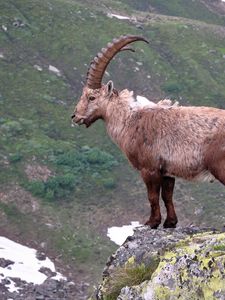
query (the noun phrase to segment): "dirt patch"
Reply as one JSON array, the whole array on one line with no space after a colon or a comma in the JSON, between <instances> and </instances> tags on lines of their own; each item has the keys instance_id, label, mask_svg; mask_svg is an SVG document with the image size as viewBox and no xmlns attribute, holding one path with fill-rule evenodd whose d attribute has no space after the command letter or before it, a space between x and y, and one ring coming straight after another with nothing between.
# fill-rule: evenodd
<instances>
[{"instance_id":1,"label":"dirt patch","mask_svg":"<svg viewBox=\"0 0 225 300\"><path fill-rule=\"evenodd\" d=\"M33 197L30 193L26 191L21 187L17 185L12 185L14 186L9 186L4 192L0 192L0 202L6 204L12 204L20 211L24 213L36 212L40 207L39 203L38 203L36 198Z\"/></svg>"},{"instance_id":2,"label":"dirt patch","mask_svg":"<svg viewBox=\"0 0 225 300\"><path fill-rule=\"evenodd\" d=\"M45 165L41 165L35 162L33 162L26 165L24 170L27 176L30 181L40 180L46 182L49 177L54 175L53 174L52 171L46 166Z\"/></svg>"}]
</instances>

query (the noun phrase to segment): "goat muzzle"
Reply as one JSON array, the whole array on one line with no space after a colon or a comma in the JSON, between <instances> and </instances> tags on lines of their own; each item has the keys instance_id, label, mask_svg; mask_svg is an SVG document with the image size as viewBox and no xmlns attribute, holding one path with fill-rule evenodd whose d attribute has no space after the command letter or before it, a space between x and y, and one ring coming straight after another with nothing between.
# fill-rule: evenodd
<instances>
[{"instance_id":1,"label":"goat muzzle","mask_svg":"<svg viewBox=\"0 0 225 300\"><path fill-rule=\"evenodd\" d=\"M75 125L81 125L85 123L85 121L86 117L75 114L74 113L71 117L72 121L72 124Z\"/></svg>"}]
</instances>

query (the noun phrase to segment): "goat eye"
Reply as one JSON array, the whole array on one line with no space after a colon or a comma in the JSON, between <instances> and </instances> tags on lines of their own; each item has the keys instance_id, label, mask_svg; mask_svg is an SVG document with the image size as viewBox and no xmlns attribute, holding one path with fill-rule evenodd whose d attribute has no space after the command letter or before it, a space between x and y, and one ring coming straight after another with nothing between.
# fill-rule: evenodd
<instances>
[{"instance_id":1,"label":"goat eye","mask_svg":"<svg viewBox=\"0 0 225 300\"><path fill-rule=\"evenodd\" d=\"M91 101L95 100L95 97L93 96L89 96L88 100L89 99Z\"/></svg>"}]
</instances>

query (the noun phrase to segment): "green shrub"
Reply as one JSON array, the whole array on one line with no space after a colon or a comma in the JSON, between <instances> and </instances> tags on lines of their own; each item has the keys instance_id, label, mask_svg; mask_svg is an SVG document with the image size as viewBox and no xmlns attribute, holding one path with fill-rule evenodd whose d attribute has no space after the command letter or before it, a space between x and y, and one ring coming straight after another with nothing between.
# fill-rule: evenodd
<instances>
[{"instance_id":1,"label":"green shrub","mask_svg":"<svg viewBox=\"0 0 225 300\"><path fill-rule=\"evenodd\" d=\"M84 162L82 160L82 156L76 151L72 150L65 153L57 155L55 160L56 162L56 164L61 165L69 166L71 168L82 167L82 166Z\"/></svg>"},{"instance_id":2,"label":"green shrub","mask_svg":"<svg viewBox=\"0 0 225 300\"><path fill-rule=\"evenodd\" d=\"M63 175L52 177L50 177L45 184L47 189L55 190L56 191L60 188L64 188L66 189L73 190L75 186L76 177L72 174L65 174L67 175Z\"/></svg>"},{"instance_id":3,"label":"green shrub","mask_svg":"<svg viewBox=\"0 0 225 300\"><path fill-rule=\"evenodd\" d=\"M88 151L85 152L85 154L87 161L91 164L97 164L102 165L105 167L112 167L116 162L112 155L104 151L102 151L97 148L93 148Z\"/></svg>"},{"instance_id":4,"label":"green shrub","mask_svg":"<svg viewBox=\"0 0 225 300\"><path fill-rule=\"evenodd\" d=\"M46 182L42 181L35 181L29 182L26 186L28 190L32 192L33 195L41 197L51 201L55 199L58 199L63 197L67 197L74 189L77 183L76 177L72 174L67 174L58 176L52 177L50 177Z\"/></svg>"},{"instance_id":5,"label":"green shrub","mask_svg":"<svg viewBox=\"0 0 225 300\"><path fill-rule=\"evenodd\" d=\"M117 162L112 155L104 151L102 151L97 148L93 148L85 147L86 148L72 150L65 152L56 150L53 153L49 155L49 160L56 165L56 171L57 175L48 179L46 182L38 181L34 181L27 184L27 188L35 195L51 201L55 199L67 198L74 191L76 186L85 178L86 181L90 180L92 184L103 187L107 189L111 189L115 188L116 184L115 180L110 171L113 166L117 165ZM65 175L58 175L63 173Z\"/></svg>"},{"instance_id":6,"label":"green shrub","mask_svg":"<svg viewBox=\"0 0 225 300\"><path fill-rule=\"evenodd\" d=\"M9 158L10 163L15 163L21 161L22 157L23 157L21 153L14 153L10 155Z\"/></svg>"},{"instance_id":7,"label":"green shrub","mask_svg":"<svg viewBox=\"0 0 225 300\"><path fill-rule=\"evenodd\" d=\"M26 186L31 193L35 196L39 196L41 197L45 195L45 183L41 181L32 181L27 184L26 185Z\"/></svg>"},{"instance_id":8,"label":"green shrub","mask_svg":"<svg viewBox=\"0 0 225 300\"><path fill-rule=\"evenodd\" d=\"M91 168L93 171L93 168L109 169L118 164L114 157L110 154L97 148L83 148L85 149L79 151L77 150L73 150L56 156L56 164L69 166L72 168L76 168L84 170L86 166L87 167Z\"/></svg>"},{"instance_id":9,"label":"green shrub","mask_svg":"<svg viewBox=\"0 0 225 300\"><path fill-rule=\"evenodd\" d=\"M220 251L224 252L225 250L225 244L220 244L213 246L213 249L216 251Z\"/></svg>"},{"instance_id":10,"label":"green shrub","mask_svg":"<svg viewBox=\"0 0 225 300\"><path fill-rule=\"evenodd\" d=\"M45 195L44 195L46 199L51 201L54 200L54 196L55 196L54 194L54 190L48 189L46 189Z\"/></svg>"}]
</instances>

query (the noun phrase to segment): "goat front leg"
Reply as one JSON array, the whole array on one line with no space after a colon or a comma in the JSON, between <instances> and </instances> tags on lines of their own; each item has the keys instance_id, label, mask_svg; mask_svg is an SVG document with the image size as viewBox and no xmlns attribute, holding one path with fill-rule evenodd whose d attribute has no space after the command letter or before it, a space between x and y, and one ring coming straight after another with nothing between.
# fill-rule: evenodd
<instances>
[{"instance_id":1,"label":"goat front leg","mask_svg":"<svg viewBox=\"0 0 225 300\"><path fill-rule=\"evenodd\" d=\"M163 177L162 182L162 190L161 195L162 193L162 198L166 207L167 213L167 217L164 223L163 227L166 228L175 228L178 220L176 215L173 203L173 194L175 182L175 178L170 177L166 176L167 177Z\"/></svg>"},{"instance_id":2,"label":"goat front leg","mask_svg":"<svg viewBox=\"0 0 225 300\"><path fill-rule=\"evenodd\" d=\"M156 229L159 225L161 222L161 218L160 207L159 202L160 190L162 179L161 175L154 171L151 171L144 169L141 172L142 177L144 182L145 182L147 189L148 197L150 204L151 208L151 212L149 220L145 223L145 225L149 225L152 229Z\"/></svg>"}]
</instances>

